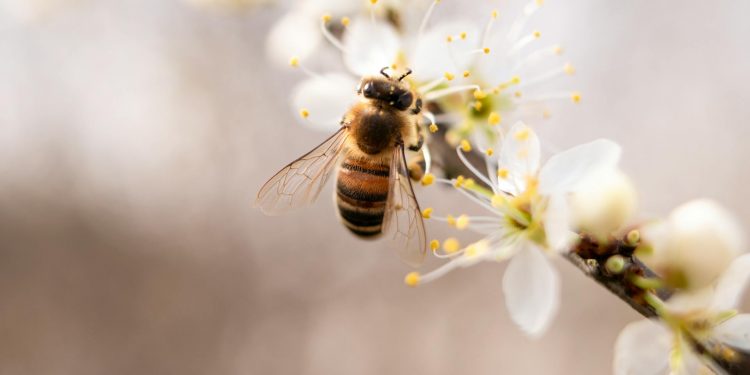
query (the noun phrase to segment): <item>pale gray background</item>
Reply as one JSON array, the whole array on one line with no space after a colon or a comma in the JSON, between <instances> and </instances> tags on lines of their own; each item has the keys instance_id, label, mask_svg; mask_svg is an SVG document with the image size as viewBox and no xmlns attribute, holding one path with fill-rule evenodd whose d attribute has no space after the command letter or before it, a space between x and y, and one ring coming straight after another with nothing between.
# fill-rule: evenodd
<instances>
[{"instance_id":1,"label":"pale gray background","mask_svg":"<svg viewBox=\"0 0 750 375\"><path fill-rule=\"evenodd\" d=\"M376 244L357 241L337 223L329 199L286 217L266 218L250 206L256 190L271 173L324 137L299 127L288 104L288 92L300 74L270 66L264 56L264 36L281 9L227 10L198 7L177 0L77 1L30 21L6 13L14 0L0 4L0 374L504 374L527 373L601 374L610 372L613 342L623 325L640 317L568 265L559 261L564 286L561 311L547 335L538 341L525 338L508 319L501 294L502 265L487 264L454 273L417 291L403 287L402 278L408 269ZM535 23L551 38L561 41L579 70L573 85L584 93L581 106L561 105L541 132L553 151L599 137L610 137L625 146L623 166L639 188L643 215L664 214L684 200L703 196L715 198L733 210L746 228L750 223L750 204L747 199L750 122L750 2L549 0ZM466 204L457 197L433 188L418 193L426 205L451 196L455 208ZM431 234L449 233L444 226L432 225Z\"/></svg>"}]
</instances>

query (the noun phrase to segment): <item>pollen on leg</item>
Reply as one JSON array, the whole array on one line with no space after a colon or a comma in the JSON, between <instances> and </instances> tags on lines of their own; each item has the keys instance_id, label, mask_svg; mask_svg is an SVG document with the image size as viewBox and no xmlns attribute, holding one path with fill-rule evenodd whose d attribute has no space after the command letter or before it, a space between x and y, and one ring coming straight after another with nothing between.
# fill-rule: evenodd
<instances>
[{"instance_id":1,"label":"pollen on leg","mask_svg":"<svg viewBox=\"0 0 750 375\"><path fill-rule=\"evenodd\" d=\"M405 276L404 281L407 286L414 287L418 286L421 278L419 273L417 272L410 272Z\"/></svg>"},{"instance_id":2,"label":"pollen on leg","mask_svg":"<svg viewBox=\"0 0 750 375\"><path fill-rule=\"evenodd\" d=\"M430 219L433 212L433 208L427 208L423 210L421 214L424 219Z\"/></svg>"}]
</instances>

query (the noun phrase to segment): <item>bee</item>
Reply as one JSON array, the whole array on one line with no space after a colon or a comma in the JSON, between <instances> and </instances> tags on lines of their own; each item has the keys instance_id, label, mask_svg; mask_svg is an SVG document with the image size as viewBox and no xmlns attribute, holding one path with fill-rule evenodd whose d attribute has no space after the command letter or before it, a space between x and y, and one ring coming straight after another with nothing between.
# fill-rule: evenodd
<instances>
[{"instance_id":1,"label":"bee","mask_svg":"<svg viewBox=\"0 0 750 375\"><path fill-rule=\"evenodd\" d=\"M386 72L387 67L380 70L381 76L364 76L355 90L360 99L343 116L340 129L317 147L284 167L264 184L257 196L256 203L264 213L271 215L279 214L315 201L333 170L337 170L335 193L334 197L340 220L349 231L362 238L373 239L386 232L403 261L417 267L423 260L427 249L425 229L420 208L415 196L406 159L405 149L419 152L424 142L424 133L421 126L422 99L402 80L412 73L410 69L398 77L391 77Z\"/></svg>"}]
</instances>

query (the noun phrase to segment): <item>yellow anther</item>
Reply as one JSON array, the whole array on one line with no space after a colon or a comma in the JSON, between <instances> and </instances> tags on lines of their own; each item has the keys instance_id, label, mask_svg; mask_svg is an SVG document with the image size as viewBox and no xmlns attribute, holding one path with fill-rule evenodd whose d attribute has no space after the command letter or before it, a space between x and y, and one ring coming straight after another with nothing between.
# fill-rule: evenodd
<instances>
[{"instance_id":1,"label":"yellow anther","mask_svg":"<svg viewBox=\"0 0 750 375\"><path fill-rule=\"evenodd\" d=\"M494 88L493 88L492 92L494 95L498 95L500 92L500 88L498 87Z\"/></svg>"},{"instance_id":2,"label":"yellow anther","mask_svg":"<svg viewBox=\"0 0 750 375\"><path fill-rule=\"evenodd\" d=\"M431 123L428 128L431 133L434 133L438 131L438 127L435 123Z\"/></svg>"},{"instance_id":3,"label":"yellow anther","mask_svg":"<svg viewBox=\"0 0 750 375\"><path fill-rule=\"evenodd\" d=\"M418 286L421 278L419 273L417 272L409 272L405 277L404 281L407 286L414 287ZM378 0L372 0L370 1L374 3Z\"/></svg>"},{"instance_id":4,"label":"yellow anther","mask_svg":"<svg viewBox=\"0 0 750 375\"><path fill-rule=\"evenodd\" d=\"M520 91L516 91L515 93L514 91L514 95L517 99L518 98L522 97L522 92Z\"/></svg>"},{"instance_id":5,"label":"yellow anther","mask_svg":"<svg viewBox=\"0 0 750 375\"><path fill-rule=\"evenodd\" d=\"M497 173L498 177L502 179L506 179L507 178L509 174L509 170L507 168L503 167L501 168L499 168Z\"/></svg>"},{"instance_id":6,"label":"yellow anther","mask_svg":"<svg viewBox=\"0 0 750 375\"><path fill-rule=\"evenodd\" d=\"M455 217L451 215L447 215L446 220L449 226L454 226L456 225L456 221Z\"/></svg>"},{"instance_id":7,"label":"yellow anther","mask_svg":"<svg viewBox=\"0 0 750 375\"><path fill-rule=\"evenodd\" d=\"M444 75L444 78L449 81L453 80L455 77L452 73L448 72L447 71Z\"/></svg>"},{"instance_id":8,"label":"yellow anther","mask_svg":"<svg viewBox=\"0 0 750 375\"><path fill-rule=\"evenodd\" d=\"M451 238L446 239L443 244L443 249L446 253L451 254L449 253L454 253L460 249L460 245L459 241L455 238L451 237Z\"/></svg>"},{"instance_id":9,"label":"yellow anther","mask_svg":"<svg viewBox=\"0 0 750 375\"><path fill-rule=\"evenodd\" d=\"M493 148L489 148L485 150L485 154L488 156L492 156L494 153L494 152Z\"/></svg>"},{"instance_id":10,"label":"yellow anther","mask_svg":"<svg viewBox=\"0 0 750 375\"><path fill-rule=\"evenodd\" d=\"M548 109L544 109L543 114L543 118L545 119L549 119L551 116L551 111Z\"/></svg>"},{"instance_id":11,"label":"yellow anther","mask_svg":"<svg viewBox=\"0 0 750 375\"><path fill-rule=\"evenodd\" d=\"M428 186L432 184L434 181L435 177L432 173L428 173L424 175L421 180L421 184L424 186Z\"/></svg>"},{"instance_id":12,"label":"yellow anther","mask_svg":"<svg viewBox=\"0 0 750 375\"><path fill-rule=\"evenodd\" d=\"M577 104L578 103L581 101L581 96L580 92L573 92L571 95L571 100L575 103Z\"/></svg>"},{"instance_id":13,"label":"yellow anther","mask_svg":"<svg viewBox=\"0 0 750 375\"><path fill-rule=\"evenodd\" d=\"M321 18L323 22L327 24L331 19L332 18L330 14L324 14Z\"/></svg>"},{"instance_id":14,"label":"yellow anther","mask_svg":"<svg viewBox=\"0 0 750 375\"><path fill-rule=\"evenodd\" d=\"M501 121L502 119L500 115L496 112L491 112L488 117L488 123L493 126L494 126L498 125Z\"/></svg>"},{"instance_id":15,"label":"yellow anther","mask_svg":"<svg viewBox=\"0 0 750 375\"><path fill-rule=\"evenodd\" d=\"M533 37L538 39L539 38L541 37L541 32L539 31L533 31L533 34L532 32Z\"/></svg>"},{"instance_id":16,"label":"yellow anther","mask_svg":"<svg viewBox=\"0 0 750 375\"><path fill-rule=\"evenodd\" d=\"M507 203L507 199L504 195L496 194L492 197L491 201L491 205L496 208L499 208L503 206Z\"/></svg>"},{"instance_id":17,"label":"yellow anther","mask_svg":"<svg viewBox=\"0 0 750 375\"><path fill-rule=\"evenodd\" d=\"M483 91L480 89L476 89L478 90L474 90L473 95L475 99L480 100L486 98L487 94Z\"/></svg>"},{"instance_id":18,"label":"yellow anther","mask_svg":"<svg viewBox=\"0 0 750 375\"><path fill-rule=\"evenodd\" d=\"M512 84L516 85L520 83L521 81L520 77L518 76L513 76L510 81Z\"/></svg>"},{"instance_id":19,"label":"yellow anther","mask_svg":"<svg viewBox=\"0 0 750 375\"><path fill-rule=\"evenodd\" d=\"M465 40L467 36L467 33L465 32L461 32L460 34L460 38L463 40Z\"/></svg>"},{"instance_id":20,"label":"yellow anther","mask_svg":"<svg viewBox=\"0 0 750 375\"><path fill-rule=\"evenodd\" d=\"M466 139L462 139L464 140L461 140L460 145L461 149L465 152L470 152L472 149L471 143Z\"/></svg>"},{"instance_id":21,"label":"yellow anther","mask_svg":"<svg viewBox=\"0 0 750 375\"><path fill-rule=\"evenodd\" d=\"M575 68L572 64L568 63L566 63L563 68L564 72L568 75L573 75L575 72Z\"/></svg>"},{"instance_id":22,"label":"yellow anther","mask_svg":"<svg viewBox=\"0 0 750 375\"><path fill-rule=\"evenodd\" d=\"M470 72L469 70L465 70L462 74L464 78L466 78L470 76Z\"/></svg>"},{"instance_id":23,"label":"yellow anther","mask_svg":"<svg viewBox=\"0 0 750 375\"><path fill-rule=\"evenodd\" d=\"M497 10L492 10L491 15L492 18L495 19L497 18L499 14Z\"/></svg>"},{"instance_id":24,"label":"yellow anther","mask_svg":"<svg viewBox=\"0 0 750 375\"><path fill-rule=\"evenodd\" d=\"M309 111L307 109L303 108L300 111L300 116L305 119L309 117Z\"/></svg>"},{"instance_id":25,"label":"yellow anther","mask_svg":"<svg viewBox=\"0 0 750 375\"><path fill-rule=\"evenodd\" d=\"M544 0L535 0L535 4L539 7L540 7L544 4Z\"/></svg>"},{"instance_id":26,"label":"yellow anther","mask_svg":"<svg viewBox=\"0 0 750 375\"><path fill-rule=\"evenodd\" d=\"M432 211L433 213L433 208L427 208L422 211L422 217L425 219L430 219L431 217Z\"/></svg>"},{"instance_id":27,"label":"yellow anther","mask_svg":"<svg viewBox=\"0 0 750 375\"><path fill-rule=\"evenodd\" d=\"M564 53L564 49L560 46L558 45L553 48L553 50L554 54L559 55L563 54Z\"/></svg>"},{"instance_id":28,"label":"yellow anther","mask_svg":"<svg viewBox=\"0 0 750 375\"><path fill-rule=\"evenodd\" d=\"M531 132L529 128L524 128L515 132L513 136L518 141L522 141L520 142L526 141L528 140Z\"/></svg>"},{"instance_id":29,"label":"yellow anther","mask_svg":"<svg viewBox=\"0 0 750 375\"><path fill-rule=\"evenodd\" d=\"M373 6L374 5L379 1L377 0L370 0L370 2Z\"/></svg>"},{"instance_id":30,"label":"yellow anther","mask_svg":"<svg viewBox=\"0 0 750 375\"><path fill-rule=\"evenodd\" d=\"M463 183L464 183L465 179L462 175L460 175L455 179L454 183L454 187L458 188L462 187Z\"/></svg>"},{"instance_id":31,"label":"yellow anther","mask_svg":"<svg viewBox=\"0 0 750 375\"><path fill-rule=\"evenodd\" d=\"M478 101L475 101L473 104L473 106L474 110L478 112L481 111L482 105L483 107L482 102Z\"/></svg>"},{"instance_id":32,"label":"yellow anther","mask_svg":"<svg viewBox=\"0 0 750 375\"><path fill-rule=\"evenodd\" d=\"M430 248L433 252L437 250L440 246L440 242L438 240L434 239L429 243Z\"/></svg>"},{"instance_id":33,"label":"yellow anther","mask_svg":"<svg viewBox=\"0 0 750 375\"><path fill-rule=\"evenodd\" d=\"M461 215L457 218L456 223L456 228L460 230L466 229L470 223L470 218L466 215Z\"/></svg>"},{"instance_id":34,"label":"yellow anther","mask_svg":"<svg viewBox=\"0 0 750 375\"><path fill-rule=\"evenodd\" d=\"M289 64L290 66L295 68L299 66L299 58L295 56L290 59Z\"/></svg>"},{"instance_id":35,"label":"yellow anther","mask_svg":"<svg viewBox=\"0 0 750 375\"><path fill-rule=\"evenodd\" d=\"M449 36L446 37L446 41L449 43L451 43L453 41L453 37L449 35Z\"/></svg>"},{"instance_id":36,"label":"yellow anther","mask_svg":"<svg viewBox=\"0 0 750 375\"><path fill-rule=\"evenodd\" d=\"M476 183L474 179L472 178L467 178L464 182L463 187L467 189L471 189L475 184Z\"/></svg>"},{"instance_id":37,"label":"yellow anther","mask_svg":"<svg viewBox=\"0 0 750 375\"><path fill-rule=\"evenodd\" d=\"M490 48L486 47L483 48L483 53L485 54L489 54L490 52Z\"/></svg>"},{"instance_id":38,"label":"yellow anther","mask_svg":"<svg viewBox=\"0 0 750 375\"><path fill-rule=\"evenodd\" d=\"M341 24L345 27L349 26L350 22L350 18L345 16L341 18Z\"/></svg>"}]
</instances>

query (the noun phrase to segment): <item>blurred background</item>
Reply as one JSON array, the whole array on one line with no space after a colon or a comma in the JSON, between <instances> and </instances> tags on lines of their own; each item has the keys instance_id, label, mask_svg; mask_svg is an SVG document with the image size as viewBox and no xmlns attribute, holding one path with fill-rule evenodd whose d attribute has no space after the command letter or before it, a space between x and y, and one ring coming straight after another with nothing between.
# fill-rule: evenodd
<instances>
[{"instance_id":1,"label":"blurred background","mask_svg":"<svg viewBox=\"0 0 750 375\"><path fill-rule=\"evenodd\" d=\"M486 264L458 271L419 289L406 288L401 280L409 269L375 243L358 241L339 225L327 196L310 208L281 217L265 217L251 206L256 191L272 173L325 138L299 125L289 104L289 91L302 75L270 64L264 55L266 34L288 5L236 6L230 1L130 0L0 0L0 374L515 374L609 374L613 344L622 326L640 317L568 264L558 261L563 280L562 308L548 333L539 340L528 339L508 320L499 286L504 265ZM750 73L750 2L549 0L533 22L551 38L562 43L578 71L573 83L584 95L580 106L562 105L540 129L550 152L600 137L615 139L624 146L623 167L638 185L642 216L662 215L681 202L698 197L712 197L731 209L746 228L750 224L749 171ZM446 210L467 206L458 196L436 188L416 192L427 205L450 198ZM430 222L431 237L442 238L451 233L447 227ZM451 16L439 8L435 17Z\"/></svg>"}]
</instances>

